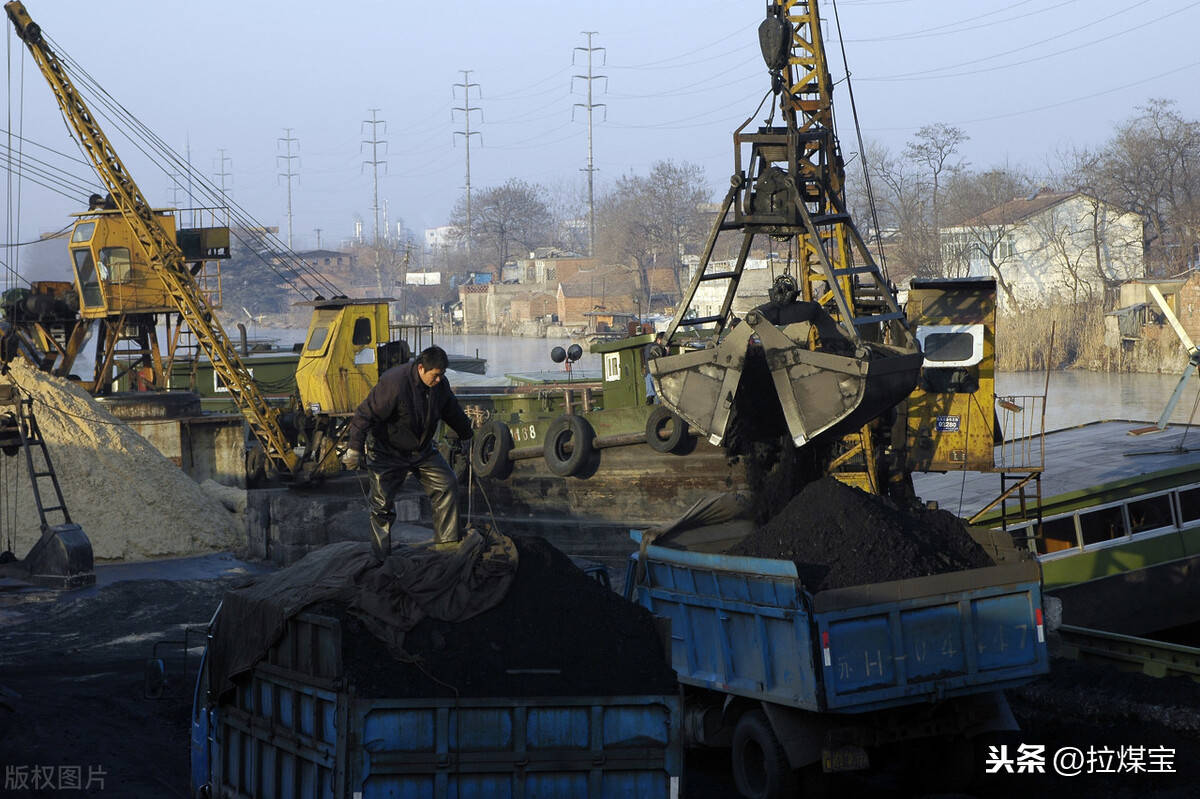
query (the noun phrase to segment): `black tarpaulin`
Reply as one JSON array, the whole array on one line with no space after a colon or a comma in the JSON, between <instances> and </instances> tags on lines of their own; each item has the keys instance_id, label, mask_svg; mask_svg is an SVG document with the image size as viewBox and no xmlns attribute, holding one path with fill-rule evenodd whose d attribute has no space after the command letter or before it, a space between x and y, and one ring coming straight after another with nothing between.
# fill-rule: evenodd
<instances>
[{"instance_id":1,"label":"black tarpaulin","mask_svg":"<svg viewBox=\"0 0 1200 799\"><path fill-rule=\"evenodd\" d=\"M517 569L517 551L511 539L495 533L485 537L472 531L454 551L441 552L419 547L399 547L381 564L374 559L369 543L347 542L329 545L307 555L291 567L258 578L226 594L215 625L208 656L213 689L218 696L231 688L233 678L252 668L281 636L289 619L315 603L329 601L345 603L392 651L400 651L405 633L426 616L446 622L464 621L496 606L506 595Z\"/></svg>"}]
</instances>

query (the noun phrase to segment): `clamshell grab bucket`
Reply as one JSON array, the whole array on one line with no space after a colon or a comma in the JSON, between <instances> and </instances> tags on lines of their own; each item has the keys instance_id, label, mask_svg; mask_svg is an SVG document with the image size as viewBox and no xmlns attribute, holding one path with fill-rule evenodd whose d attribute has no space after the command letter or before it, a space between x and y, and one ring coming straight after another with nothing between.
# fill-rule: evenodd
<instances>
[{"instance_id":1,"label":"clamshell grab bucket","mask_svg":"<svg viewBox=\"0 0 1200 799\"><path fill-rule=\"evenodd\" d=\"M715 347L653 359L648 367L656 382L663 404L705 435L714 446L725 443L751 346L760 346L790 434L796 446L801 446L823 432L854 430L888 411L909 395L918 381L923 357L920 351L905 350L881 344L861 342L846 354L808 347L807 324L777 327L753 311Z\"/></svg>"}]
</instances>

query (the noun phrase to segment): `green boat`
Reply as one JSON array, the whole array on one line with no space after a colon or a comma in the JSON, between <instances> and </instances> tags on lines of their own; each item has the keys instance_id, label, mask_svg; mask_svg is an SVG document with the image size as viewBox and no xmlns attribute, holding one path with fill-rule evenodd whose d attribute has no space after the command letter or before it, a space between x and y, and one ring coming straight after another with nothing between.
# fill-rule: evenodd
<instances>
[{"instance_id":1,"label":"green boat","mask_svg":"<svg viewBox=\"0 0 1200 799\"><path fill-rule=\"evenodd\" d=\"M1008 532L1016 545L1033 550L1041 564L1045 591L1062 599L1064 623L1129 635L1146 635L1200 622L1200 453L1185 446L1184 433L1178 426L1149 438L1126 435L1140 422L1104 421L1045 434L1047 497L1042 498L1040 528L1035 504L994 509L976 519L979 525ZM984 503L983 496L996 496L994 476L951 474L927 477L917 488L921 495L965 516Z\"/></svg>"}]
</instances>

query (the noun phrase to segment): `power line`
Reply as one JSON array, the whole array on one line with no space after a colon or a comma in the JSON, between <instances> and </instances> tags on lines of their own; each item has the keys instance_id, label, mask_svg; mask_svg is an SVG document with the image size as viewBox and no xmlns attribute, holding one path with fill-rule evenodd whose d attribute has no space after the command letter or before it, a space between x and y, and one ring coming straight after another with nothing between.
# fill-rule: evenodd
<instances>
[{"instance_id":1,"label":"power line","mask_svg":"<svg viewBox=\"0 0 1200 799\"><path fill-rule=\"evenodd\" d=\"M386 161L379 158L379 148L381 144L386 149L387 142L378 138L378 126L383 125L386 134L386 121L377 119L377 112L381 109L369 109L372 114L372 119L363 121L363 127L371 124L371 139L362 141L363 145L370 145L372 149L372 159L363 163L372 167L373 173L373 184L374 188L372 209L374 213L374 243L377 248L380 242L380 213L378 193L378 172L380 165L386 166Z\"/></svg>"},{"instance_id":2,"label":"power line","mask_svg":"<svg viewBox=\"0 0 1200 799\"><path fill-rule=\"evenodd\" d=\"M604 80L607 87L607 76L593 74L593 54L600 52L606 62L606 48L593 46L592 37L598 33L594 31L582 31L587 38L587 47L578 46L573 49L572 61L574 64L574 55L581 51L587 53L587 75L572 75L572 86L575 79L587 80L587 103L574 103L572 110L572 118L574 114L574 108L583 107L587 113L588 135L587 165L582 171L587 171L589 216L589 231L588 250L589 256L594 256L595 250L594 172L593 145L593 111L597 108L604 108L606 117L606 104L593 102L593 83L597 80Z\"/></svg>"},{"instance_id":3,"label":"power line","mask_svg":"<svg viewBox=\"0 0 1200 799\"><path fill-rule=\"evenodd\" d=\"M452 107L452 117L455 110L463 113L464 121L464 131L453 131L454 136L464 136L466 159L465 183L466 237L466 250L469 263L471 252L471 237L472 231L471 208L470 157L470 143L472 135L480 136L480 142L482 146L482 135L477 131L471 131L470 121L472 111L481 111L480 106L472 106L470 102L470 91L473 86L481 97L481 92L479 84L470 82L469 75L474 70L460 70L463 76L463 82L454 84L452 88L463 88L463 107Z\"/></svg>"},{"instance_id":4,"label":"power line","mask_svg":"<svg viewBox=\"0 0 1200 799\"><path fill-rule=\"evenodd\" d=\"M292 155L292 146L295 142L297 154L299 150L298 139L291 135L293 129L285 128L285 137L277 138L277 145L282 142L286 147L286 155L276 155L277 162L283 159L287 171L278 175L287 180L287 208L288 230L287 244L290 250L293 246L293 215L292 192L292 180L298 175L293 170L292 161L298 159L299 155Z\"/></svg>"},{"instance_id":5,"label":"power line","mask_svg":"<svg viewBox=\"0 0 1200 799\"><path fill-rule=\"evenodd\" d=\"M873 78L859 78L860 81L889 82L918 78L924 80L959 77L1022 66L1071 52L1127 35L1132 32L1149 26L1197 6L1200 2L1193 2L1183 7L1137 25L1125 27L1111 34L1060 50L1034 56L1010 63L952 73L947 71L984 62L1030 49L1101 24L1116 15L1109 15L1061 33L1021 46L987 56L932 69ZM1115 13L1123 13L1147 4L1152 0L1142 0Z\"/></svg>"}]
</instances>

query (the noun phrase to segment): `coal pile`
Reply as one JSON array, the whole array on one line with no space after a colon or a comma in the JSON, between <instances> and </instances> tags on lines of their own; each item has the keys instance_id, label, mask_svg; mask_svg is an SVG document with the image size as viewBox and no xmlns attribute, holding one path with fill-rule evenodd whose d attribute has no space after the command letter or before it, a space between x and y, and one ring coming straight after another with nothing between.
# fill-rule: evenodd
<instances>
[{"instance_id":1,"label":"coal pile","mask_svg":"<svg viewBox=\"0 0 1200 799\"><path fill-rule=\"evenodd\" d=\"M800 579L809 592L930 575L994 565L984 549L971 538L961 520L946 511L904 511L889 501L826 477L809 484L763 526L731 548L727 554L794 560Z\"/></svg>"},{"instance_id":2,"label":"coal pile","mask_svg":"<svg viewBox=\"0 0 1200 799\"><path fill-rule=\"evenodd\" d=\"M519 555L519 568L508 593L499 605L466 621L451 623L425 618L406 634L403 645L408 659L396 657L354 617L341 609L344 671L359 695L373 698L637 695L675 692L678 686L651 615L585 575L567 556L540 538L513 536Z\"/></svg>"}]
</instances>

